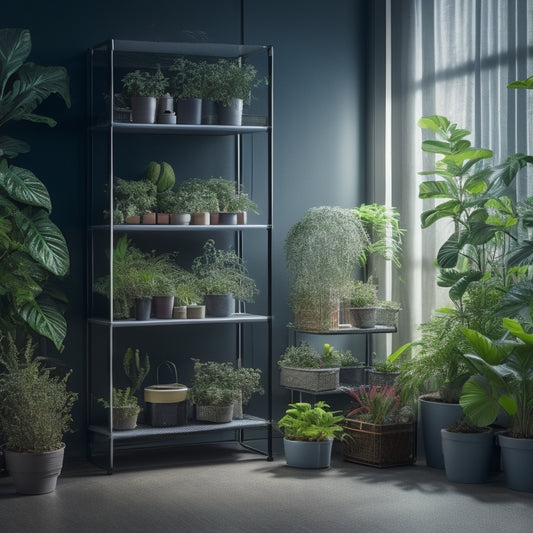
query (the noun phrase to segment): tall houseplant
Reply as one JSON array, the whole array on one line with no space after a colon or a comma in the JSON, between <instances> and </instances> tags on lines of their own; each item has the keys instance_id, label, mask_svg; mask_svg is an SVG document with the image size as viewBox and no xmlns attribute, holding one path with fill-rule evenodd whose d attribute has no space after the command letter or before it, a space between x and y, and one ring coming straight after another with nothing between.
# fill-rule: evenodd
<instances>
[{"instance_id":1,"label":"tall houseplant","mask_svg":"<svg viewBox=\"0 0 533 533\"><path fill-rule=\"evenodd\" d=\"M64 236L50 218L52 207L48 191L43 183L29 170L13 165L10 161L18 155L29 151L29 145L23 141L6 136L0 136L0 334L12 331L19 327L47 337L61 350L66 333L66 322L62 313L66 300L53 285L53 281L66 275L70 264L68 248ZM29 30L13 29L0 29L0 127L11 121L23 120L43 123L52 127L57 124L52 118L34 113L39 104L52 94L58 94L70 108L69 81L67 71L62 67L44 67L26 61L31 51L31 39Z\"/></svg>"},{"instance_id":2,"label":"tall houseplant","mask_svg":"<svg viewBox=\"0 0 533 533\"><path fill-rule=\"evenodd\" d=\"M0 344L0 363L3 368L0 374L0 424L5 440L7 468L15 484L17 492L24 494L42 494L54 491L62 468L65 445L63 441L64 434L68 432L72 421L71 411L78 394L68 391L67 384L69 374L62 377L53 375L51 369L43 367L42 363L34 355L35 345L30 339L22 350L18 348L12 336L8 334Z\"/></svg>"},{"instance_id":3,"label":"tall houseplant","mask_svg":"<svg viewBox=\"0 0 533 533\"><path fill-rule=\"evenodd\" d=\"M285 242L285 251L290 280L289 306L293 309L295 326L300 329L325 332L338 327L338 313L340 301L346 299L354 269L358 265L363 252L368 245L368 237L360 220L351 210L339 207L322 206L309 209L299 221L290 229Z\"/></svg>"}]
</instances>

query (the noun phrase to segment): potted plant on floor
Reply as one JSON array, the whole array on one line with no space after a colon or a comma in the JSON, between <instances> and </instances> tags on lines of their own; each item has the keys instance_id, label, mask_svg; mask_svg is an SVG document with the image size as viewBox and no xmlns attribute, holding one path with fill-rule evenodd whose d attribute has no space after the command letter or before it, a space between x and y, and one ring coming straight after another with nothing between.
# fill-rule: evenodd
<instances>
[{"instance_id":1,"label":"potted plant on floor","mask_svg":"<svg viewBox=\"0 0 533 533\"><path fill-rule=\"evenodd\" d=\"M57 349L61 350L66 333L66 321L63 315L66 299L59 289L51 286L53 281L62 278L68 273L70 262L67 244L62 233L50 218L52 207L49 193L45 186L30 170L15 166L11 162L17 155L28 152L30 148L26 142L6 135L0 136L0 333L13 332L17 326L52 340ZM3 59L0 73L0 127L11 120L40 122L52 127L56 125L56 121L49 117L35 113L36 108L52 94L57 94L70 108L69 80L67 70L62 67L45 67L26 61L31 51L31 36L28 30L8 28L0 30L0 55Z\"/></svg>"},{"instance_id":2,"label":"potted plant on floor","mask_svg":"<svg viewBox=\"0 0 533 533\"><path fill-rule=\"evenodd\" d=\"M503 318L503 325L507 333L501 341L492 340L474 330L466 328L462 331L475 349L464 356L475 372L463 386L460 403L466 415L477 425L486 426L495 423L502 410L511 417L511 428L498 436L504 473L507 486L515 490L533 492L533 335L527 332L517 319Z\"/></svg>"},{"instance_id":3,"label":"potted plant on floor","mask_svg":"<svg viewBox=\"0 0 533 533\"><path fill-rule=\"evenodd\" d=\"M222 250L216 248L214 240L210 239L204 244L202 255L194 259L192 266L192 272L197 278L202 291L205 296L206 314L213 316L228 316L235 312L235 299L245 302L252 302L255 295L258 291L254 280L250 277L245 263L233 250Z\"/></svg>"},{"instance_id":4,"label":"potted plant on floor","mask_svg":"<svg viewBox=\"0 0 533 533\"><path fill-rule=\"evenodd\" d=\"M127 73L122 79L123 91L126 97L130 98L132 113L132 121L136 123L152 124L156 121L157 98L164 95L169 84L168 80L164 75L158 65L154 73L137 70Z\"/></svg>"},{"instance_id":5,"label":"potted plant on floor","mask_svg":"<svg viewBox=\"0 0 533 533\"><path fill-rule=\"evenodd\" d=\"M8 334L0 345L0 363L3 367L0 376L0 424L5 441L5 452L7 469L15 484L17 492L24 494L42 494L54 491L62 468L65 445L62 438L70 429L72 418L71 411L78 394L68 390L67 383L70 373L62 377L53 375L52 370L45 367L34 355L35 345L31 340L27 341L25 348L19 350L12 336Z\"/></svg>"},{"instance_id":6,"label":"potted plant on floor","mask_svg":"<svg viewBox=\"0 0 533 533\"><path fill-rule=\"evenodd\" d=\"M301 402L290 404L284 415L278 422L278 427L282 430L284 437L284 449L287 466L299 468L307 468L312 469L329 468L331 459L332 446L334 439L342 440L344 431L340 424L343 420L343 416L329 410L329 405L323 401L318 401L312 407L310 403Z\"/></svg>"},{"instance_id":7,"label":"potted plant on floor","mask_svg":"<svg viewBox=\"0 0 533 533\"><path fill-rule=\"evenodd\" d=\"M399 393L395 387L362 385L356 389L344 388L354 402L350 407L344 419L344 430L347 436L344 442L344 456L346 460L377 467L386 467L412 464L415 460L416 428L413 411L410 407L402 405Z\"/></svg>"},{"instance_id":8,"label":"potted plant on floor","mask_svg":"<svg viewBox=\"0 0 533 533\"><path fill-rule=\"evenodd\" d=\"M309 209L304 215L290 230L285 241L285 251L290 285L289 304L294 313L294 324L297 329L319 332L327 332L332 329L338 329L340 300L345 300L354 268L358 265L363 251L368 244L368 238L361 222L351 210L338 207L323 206Z\"/></svg>"}]
</instances>

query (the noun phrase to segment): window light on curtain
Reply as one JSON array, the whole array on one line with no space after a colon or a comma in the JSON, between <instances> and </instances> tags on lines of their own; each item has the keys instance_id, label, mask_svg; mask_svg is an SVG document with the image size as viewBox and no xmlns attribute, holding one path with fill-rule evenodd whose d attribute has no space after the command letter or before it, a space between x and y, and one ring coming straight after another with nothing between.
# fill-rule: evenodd
<instances>
[{"instance_id":1,"label":"window light on curtain","mask_svg":"<svg viewBox=\"0 0 533 533\"><path fill-rule=\"evenodd\" d=\"M387 0L382 4L389 12L390 45L386 69L391 84L387 100L389 130L381 132L390 139L390 152L383 156L389 159L388 195L401 214L402 226L407 229L404 246L403 283L392 276L392 294L398 295L403 305L397 342L402 343L415 338L417 325L427 320L435 309L447 304L447 291L437 287L434 260L442 241L437 228L420 229L420 213L431 206L418 198L418 186L423 178L417 172L431 168L433 163L421 150L422 132L417 126L418 119L425 115L441 114L472 132L472 145L494 150L494 163L499 163L515 152L533 153L533 91L518 91L505 88L509 82L533 75L533 0ZM533 171L519 173L517 187L519 196L533 195ZM381 197L372 199L381 203Z\"/></svg>"}]
</instances>

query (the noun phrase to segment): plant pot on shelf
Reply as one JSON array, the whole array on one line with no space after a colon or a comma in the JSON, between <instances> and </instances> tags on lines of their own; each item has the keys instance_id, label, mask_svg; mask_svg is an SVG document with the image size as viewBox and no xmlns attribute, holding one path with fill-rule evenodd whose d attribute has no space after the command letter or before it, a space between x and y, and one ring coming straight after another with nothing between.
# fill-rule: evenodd
<instances>
[{"instance_id":1,"label":"plant pot on shelf","mask_svg":"<svg viewBox=\"0 0 533 533\"><path fill-rule=\"evenodd\" d=\"M190 224L193 225L209 225L210 223L210 213L208 212L198 212L196 213L191 213L191 220Z\"/></svg>"},{"instance_id":2,"label":"plant pot on shelf","mask_svg":"<svg viewBox=\"0 0 533 533\"><path fill-rule=\"evenodd\" d=\"M241 211L237 213L237 224L240 225L246 225L247 223L247 212L245 211Z\"/></svg>"},{"instance_id":3,"label":"plant pot on shelf","mask_svg":"<svg viewBox=\"0 0 533 533\"><path fill-rule=\"evenodd\" d=\"M9 450L5 450L6 467L14 483L15 487L17 493L30 495L43 494L53 492L56 488L57 480L61 472L63 464L65 446L63 445L60 449L43 453L37 454L26 452L17 452Z\"/></svg>"},{"instance_id":4,"label":"plant pot on shelf","mask_svg":"<svg viewBox=\"0 0 533 533\"><path fill-rule=\"evenodd\" d=\"M354 327L367 329L368 328L372 328L376 326L376 317L377 309L374 307L365 307L355 308L351 307L350 312L351 320Z\"/></svg>"},{"instance_id":5,"label":"plant pot on shelf","mask_svg":"<svg viewBox=\"0 0 533 533\"><path fill-rule=\"evenodd\" d=\"M146 124L154 124L156 117L157 99L154 97L147 97L131 96L132 118L132 122Z\"/></svg>"},{"instance_id":6,"label":"plant pot on shelf","mask_svg":"<svg viewBox=\"0 0 533 533\"><path fill-rule=\"evenodd\" d=\"M131 430L136 428L137 424L137 420L140 409L138 406L116 406L112 408L113 410L113 430Z\"/></svg>"},{"instance_id":7,"label":"plant pot on shelf","mask_svg":"<svg viewBox=\"0 0 533 533\"><path fill-rule=\"evenodd\" d=\"M167 213L157 213L156 216L156 220L157 224L161 224L168 225L170 222L170 215Z\"/></svg>"},{"instance_id":8,"label":"plant pot on shelf","mask_svg":"<svg viewBox=\"0 0 533 533\"><path fill-rule=\"evenodd\" d=\"M233 404L227 406L204 406L196 405L196 419L200 421L206 421L216 423L227 423L232 421L233 417Z\"/></svg>"},{"instance_id":9,"label":"plant pot on shelf","mask_svg":"<svg viewBox=\"0 0 533 533\"><path fill-rule=\"evenodd\" d=\"M485 432L477 433L461 433L448 431L447 429L441 429L442 447L446 476L449 481L460 483L483 483L487 481L492 457L494 437L492 428L488 428Z\"/></svg>"},{"instance_id":10,"label":"plant pot on shelf","mask_svg":"<svg viewBox=\"0 0 533 533\"><path fill-rule=\"evenodd\" d=\"M339 329L339 311L337 306L328 307L319 305L315 307L301 307L295 311L294 323L296 328L303 331L320 332L326 332Z\"/></svg>"},{"instance_id":11,"label":"plant pot on shelf","mask_svg":"<svg viewBox=\"0 0 533 533\"><path fill-rule=\"evenodd\" d=\"M186 319L187 317L187 306L175 306L173 309L172 318L177 319Z\"/></svg>"},{"instance_id":12,"label":"plant pot on shelf","mask_svg":"<svg viewBox=\"0 0 533 533\"><path fill-rule=\"evenodd\" d=\"M157 123L160 124L176 124L176 117L175 113L171 112L166 112L157 115Z\"/></svg>"},{"instance_id":13,"label":"plant pot on shelf","mask_svg":"<svg viewBox=\"0 0 533 533\"><path fill-rule=\"evenodd\" d=\"M391 372L379 371L372 367L368 367L367 370L367 381L370 386L387 386L392 387L396 386L400 372Z\"/></svg>"},{"instance_id":14,"label":"plant pot on shelf","mask_svg":"<svg viewBox=\"0 0 533 533\"><path fill-rule=\"evenodd\" d=\"M504 434L499 434L498 439L501 451L502 462L506 486L513 490L525 492L533 492L533 439L512 438Z\"/></svg>"},{"instance_id":15,"label":"plant pot on shelf","mask_svg":"<svg viewBox=\"0 0 533 533\"><path fill-rule=\"evenodd\" d=\"M218 212L211 212L209 215L209 224L212 225L218 225L220 220L220 213Z\"/></svg>"},{"instance_id":16,"label":"plant pot on shelf","mask_svg":"<svg viewBox=\"0 0 533 533\"><path fill-rule=\"evenodd\" d=\"M204 319L206 314L206 309L205 305L188 305L187 308L187 319Z\"/></svg>"},{"instance_id":17,"label":"plant pot on shelf","mask_svg":"<svg viewBox=\"0 0 533 533\"><path fill-rule=\"evenodd\" d=\"M238 98L233 98L231 102L228 106L219 103L217 107L218 115L218 120L219 124L224 125L242 126L243 100Z\"/></svg>"},{"instance_id":18,"label":"plant pot on shelf","mask_svg":"<svg viewBox=\"0 0 533 533\"><path fill-rule=\"evenodd\" d=\"M158 115L166 113L172 113L174 110L174 98L167 93L167 94L163 96L157 97L157 113Z\"/></svg>"},{"instance_id":19,"label":"plant pot on shelf","mask_svg":"<svg viewBox=\"0 0 533 533\"><path fill-rule=\"evenodd\" d=\"M154 213L146 213L142 215L142 224L144 224L151 225L156 224L156 214Z\"/></svg>"},{"instance_id":20,"label":"plant pot on shelf","mask_svg":"<svg viewBox=\"0 0 533 533\"><path fill-rule=\"evenodd\" d=\"M125 222L127 224L135 225L140 224L141 224L141 217L140 215L136 215L134 216L126 217Z\"/></svg>"},{"instance_id":21,"label":"plant pot on shelf","mask_svg":"<svg viewBox=\"0 0 533 533\"><path fill-rule=\"evenodd\" d=\"M202 121L202 100L197 98L178 100L177 105L177 120L178 124L186 124L199 125Z\"/></svg>"},{"instance_id":22,"label":"plant pot on shelf","mask_svg":"<svg viewBox=\"0 0 533 533\"><path fill-rule=\"evenodd\" d=\"M221 212L220 215L219 219L219 223L222 225L236 225L237 223L237 213Z\"/></svg>"},{"instance_id":23,"label":"plant pot on shelf","mask_svg":"<svg viewBox=\"0 0 533 533\"><path fill-rule=\"evenodd\" d=\"M168 319L172 318L174 300L174 296L152 296L152 313L154 318L163 319Z\"/></svg>"},{"instance_id":24,"label":"plant pot on shelf","mask_svg":"<svg viewBox=\"0 0 533 533\"><path fill-rule=\"evenodd\" d=\"M148 297L141 298L137 298L135 301L135 316L136 320L149 320L151 316L152 302L152 298Z\"/></svg>"},{"instance_id":25,"label":"plant pot on shelf","mask_svg":"<svg viewBox=\"0 0 533 533\"><path fill-rule=\"evenodd\" d=\"M232 293L221 295L206 295L205 298L206 316L224 317L231 316L235 311L235 300Z\"/></svg>"},{"instance_id":26,"label":"plant pot on shelf","mask_svg":"<svg viewBox=\"0 0 533 533\"><path fill-rule=\"evenodd\" d=\"M292 389L299 389L314 392L327 391L336 390L339 386L339 368L310 369L306 368L298 368L282 366L280 370L280 385Z\"/></svg>"},{"instance_id":27,"label":"plant pot on shelf","mask_svg":"<svg viewBox=\"0 0 533 533\"><path fill-rule=\"evenodd\" d=\"M323 441L297 441L284 438L284 449L287 466L296 468L315 469L322 469L330 467L331 457L333 442L333 438Z\"/></svg>"},{"instance_id":28,"label":"plant pot on shelf","mask_svg":"<svg viewBox=\"0 0 533 533\"><path fill-rule=\"evenodd\" d=\"M189 225L191 221L191 215L188 213L174 213L169 216L171 217L170 218L171 224L176 225Z\"/></svg>"},{"instance_id":29,"label":"plant pot on shelf","mask_svg":"<svg viewBox=\"0 0 533 533\"><path fill-rule=\"evenodd\" d=\"M444 469L444 460L442 450L441 429L446 428L462 417L463 411L460 405L455 403L447 403L435 400L432 395L424 395L419 398L419 407L422 437L427 467L428 466L435 468Z\"/></svg>"},{"instance_id":30,"label":"plant pot on shelf","mask_svg":"<svg viewBox=\"0 0 533 533\"><path fill-rule=\"evenodd\" d=\"M343 385L356 386L365 384L365 374L367 367L362 365L358 366L351 366L341 367L339 373L339 383Z\"/></svg>"},{"instance_id":31,"label":"plant pot on shelf","mask_svg":"<svg viewBox=\"0 0 533 533\"><path fill-rule=\"evenodd\" d=\"M346 418L344 422L344 430L348 437L344 442L344 458L349 461L382 468L387 467L407 465L414 464L416 457L416 423L375 424Z\"/></svg>"}]
</instances>

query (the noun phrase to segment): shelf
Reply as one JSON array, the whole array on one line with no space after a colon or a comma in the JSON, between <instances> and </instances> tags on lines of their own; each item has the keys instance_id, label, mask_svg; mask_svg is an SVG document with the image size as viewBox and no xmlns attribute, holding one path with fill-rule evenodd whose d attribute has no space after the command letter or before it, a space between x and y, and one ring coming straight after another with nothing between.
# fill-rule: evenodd
<instances>
[{"instance_id":1,"label":"shelf","mask_svg":"<svg viewBox=\"0 0 533 533\"><path fill-rule=\"evenodd\" d=\"M354 328L356 327L343 328L321 332L304 330L288 325L287 327L295 332L318 335L340 335L347 334L351 335L356 334L365 334L388 333L397 333L397 327L384 326L378 325L372 328Z\"/></svg>"},{"instance_id":2,"label":"shelf","mask_svg":"<svg viewBox=\"0 0 533 533\"><path fill-rule=\"evenodd\" d=\"M147 124L120 122L114 122L110 123L100 124L91 128L95 131L103 131L109 129L111 125L116 133L137 134L155 134L188 135L205 135L218 136L242 134L249 134L261 132L268 132L270 128L267 126L241 126L219 125L200 125L178 124Z\"/></svg>"},{"instance_id":3,"label":"shelf","mask_svg":"<svg viewBox=\"0 0 533 533\"><path fill-rule=\"evenodd\" d=\"M271 319L267 316L244 313L235 313L229 317L208 317L201 319L152 319L144 321L132 319L111 321L99 318L89 318L88 323L105 326L110 326L116 328L135 327L158 326L187 326L199 324L236 323L248 323L267 322Z\"/></svg>"},{"instance_id":4,"label":"shelf","mask_svg":"<svg viewBox=\"0 0 533 533\"><path fill-rule=\"evenodd\" d=\"M92 432L107 436L112 436L114 440L120 440L124 439L174 435L183 435L210 432L218 431L268 427L269 423L266 419L245 415L244 419L234 420L228 423L217 423L199 422L183 426L161 427L156 427L140 425L135 429L124 431L112 431L111 433L107 427L98 425L90 425L88 429Z\"/></svg>"},{"instance_id":5,"label":"shelf","mask_svg":"<svg viewBox=\"0 0 533 533\"><path fill-rule=\"evenodd\" d=\"M165 224L125 224L121 225L114 225L112 230L119 232L186 232L219 231L237 231L260 230L271 229L272 225L250 224L226 225L215 224L211 225L187 225ZM89 229L94 231L110 230L110 225L108 224L90 226Z\"/></svg>"}]
</instances>

